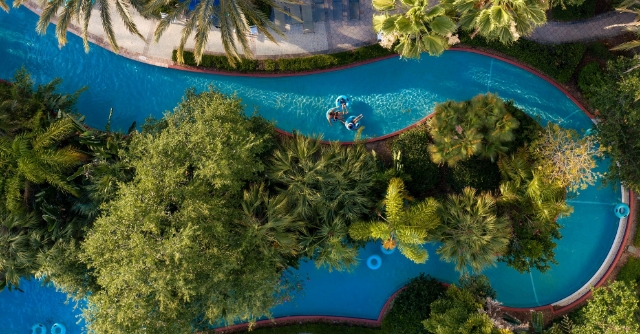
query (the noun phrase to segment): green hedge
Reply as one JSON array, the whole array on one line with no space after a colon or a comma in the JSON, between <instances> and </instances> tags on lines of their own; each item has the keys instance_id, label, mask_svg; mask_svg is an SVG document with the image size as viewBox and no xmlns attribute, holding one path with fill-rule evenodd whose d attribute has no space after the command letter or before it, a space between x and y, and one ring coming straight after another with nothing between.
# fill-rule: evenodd
<instances>
[{"instance_id":1,"label":"green hedge","mask_svg":"<svg viewBox=\"0 0 640 334\"><path fill-rule=\"evenodd\" d=\"M243 59L233 67L225 56L213 55L204 54L200 65L197 65L193 53L189 51L185 51L183 56L185 65L219 70L248 73L249 72L280 73L300 72L342 66L357 62L381 57L393 54L393 52L383 48L378 43L353 50L331 54L326 54L295 58L282 58L274 60L270 59L265 60ZM173 61L177 61L177 51L174 49L172 57Z\"/></svg>"},{"instance_id":2,"label":"green hedge","mask_svg":"<svg viewBox=\"0 0 640 334\"><path fill-rule=\"evenodd\" d=\"M589 86L596 85L600 85L602 70L597 62L591 62L584 66L581 70L578 76L578 85L583 92L585 92Z\"/></svg>"},{"instance_id":3,"label":"green hedge","mask_svg":"<svg viewBox=\"0 0 640 334\"><path fill-rule=\"evenodd\" d=\"M402 173L409 177L405 178L407 189L411 195L420 198L426 197L438 184L440 180L440 170L437 164L432 162L428 151L428 146L431 141L429 134L424 124L401 134L391 144L392 150L396 152L401 152Z\"/></svg>"},{"instance_id":4,"label":"green hedge","mask_svg":"<svg viewBox=\"0 0 640 334\"><path fill-rule=\"evenodd\" d=\"M594 16L596 11L596 6L597 0L586 0L580 5L567 5L565 9L560 6L553 7L551 11L551 15L553 20L560 21L568 21L583 20Z\"/></svg>"},{"instance_id":5,"label":"green hedge","mask_svg":"<svg viewBox=\"0 0 640 334\"><path fill-rule=\"evenodd\" d=\"M564 83L570 80L584 54L586 49L586 45L577 43L554 45L545 45L526 40L522 38L508 46L497 41L488 41L482 37L478 36L471 39L467 32L460 32L460 39L462 43L469 46L490 48L515 58L534 67L550 76L559 82Z\"/></svg>"},{"instance_id":6,"label":"green hedge","mask_svg":"<svg viewBox=\"0 0 640 334\"><path fill-rule=\"evenodd\" d=\"M387 334L415 334L428 333L421 322L429 317L431 303L443 296L446 290L442 283L431 277L420 273L420 276L413 278L394 300L392 308L382 321L382 333Z\"/></svg>"}]
</instances>

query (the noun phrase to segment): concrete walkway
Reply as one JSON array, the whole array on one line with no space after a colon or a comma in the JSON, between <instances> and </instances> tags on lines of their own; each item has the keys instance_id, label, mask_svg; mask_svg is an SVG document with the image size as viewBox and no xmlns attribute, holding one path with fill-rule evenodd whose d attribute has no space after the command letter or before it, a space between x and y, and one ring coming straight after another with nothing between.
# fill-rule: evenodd
<instances>
[{"instance_id":1,"label":"concrete walkway","mask_svg":"<svg viewBox=\"0 0 640 334\"><path fill-rule=\"evenodd\" d=\"M314 33L303 33L302 23L285 24L285 38L277 37L277 44L270 41L261 35L250 37L251 48L256 58L273 58L337 52L375 43L376 35L372 28L372 16L375 12L372 8L370 0L360 0L360 20L349 20L346 11L350 0L342 0L342 7L346 9L341 19L334 20L333 0L325 0L325 13L326 21L315 22ZM178 47L183 25L174 23L167 29L158 43L153 42L153 34L158 22L154 20L147 20L132 9L132 16L145 40L128 33L112 5L111 15L121 55L139 61L160 66L166 66L173 63L171 59L172 51ZM633 22L634 14L610 12L587 20L567 23L551 22L535 30L529 39L542 43L554 44L579 41L588 41L619 35L623 28L604 29L608 26ZM111 50L104 34L98 12L94 9L89 26L89 39L94 43L107 49ZM206 53L222 54L223 50L220 40L220 31L211 30ZM28 0L24 4L35 13L39 14L43 11L35 0ZM72 24L70 30L76 34L80 33L78 26ZM195 42L191 39L186 46L187 50L192 49Z\"/></svg>"}]
</instances>

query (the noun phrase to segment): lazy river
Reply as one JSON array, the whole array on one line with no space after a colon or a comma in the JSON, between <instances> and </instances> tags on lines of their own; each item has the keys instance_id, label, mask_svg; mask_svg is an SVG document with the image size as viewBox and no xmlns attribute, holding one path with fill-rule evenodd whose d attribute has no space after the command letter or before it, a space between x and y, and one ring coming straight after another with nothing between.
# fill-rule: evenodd
<instances>
[{"instance_id":1,"label":"lazy river","mask_svg":"<svg viewBox=\"0 0 640 334\"><path fill-rule=\"evenodd\" d=\"M452 50L439 57L424 57L419 61L406 61L394 58L348 69L311 75L271 78L236 77L186 72L150 66L121 57L94 45L90 53L85 54L79 37L70 35L68 45L59 50L52 26L46 36L38 36L34 29L37 16L28 10L21 8L0 13L0 78L9 79L18 68L24 65L38 83L47 82L55 77L64 78L61 91L72 92L85 85L90 88L81 96L77 108L90 126L104 128L110 108L114 108L113 128L126 130L134 120L140 125L149 114L159 118L179 102L185 90L190 87L203 90L212 85L223 92L240 96L251 114L256 108L259 114L276 122L278 128L289 132L296 130L307 135L322 134L328 140L351 141L354 135L342 126L328 126L324 114L338 95L346 94L352 98L352 114L363 114L364 135L370 138L379 137L403 129L428 115L435 103L447 100L466 100L480 93L493 92L506 99L512 99L521 108L544 124L550 120L564 127L584 130L591 127L591 121L563 92L534 74L491 57ZM560 220L563 238L557 242L556 258L559 263L546 273L521 274L501 264L485 271L502 302L507 306L530 307L549 304L568 296L584 285L600 267L612 245L618 225L618 218L611 212L621 197L619 187L603 187L598 183L568 202L575 208L571 216ZM304 289L294 300L273 309L274 317L297 315L329 315L375 319L388 298L411 278L425 272L445 282L457 281L458 276L452 265L439 261L433 244L428 247L431 256L426 265L415 265L397 252L391 255L382 254L378 245L372 243L360 252L361 264L351 274L317 270L311 262L303 263L296 272L304 283ZM24 292L0 292L2 330L24 331L37 322L50 326L54 322L64 322L68 333L81 332L81 324L75 324L77 310L62 303L63 295L29 281ZM370 270L364 262L372 253L382 256L382 267L377 270ZM605 172L609 161L602 161L598 168ZM35 308L35 304L49 306Z\"/></svg>"}]
</instances>

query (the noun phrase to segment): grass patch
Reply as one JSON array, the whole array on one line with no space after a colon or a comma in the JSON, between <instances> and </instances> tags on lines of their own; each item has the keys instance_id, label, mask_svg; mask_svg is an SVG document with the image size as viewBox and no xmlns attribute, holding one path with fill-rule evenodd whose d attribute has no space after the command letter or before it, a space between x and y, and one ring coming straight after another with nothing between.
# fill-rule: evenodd
<instances>
[{"instance_id":1,"label":"grass patch","mask_svg":"<svg viewBox=\"0 0 640 334\"><path fill-rule=\"evenodd\" d=\"M378 328L373 328L357 326L316 323L311 323L307 324L298 324L282 326L259 328L254 329L250 332L245 331L236 333L267 334L297 334L301 333L320 334L380 334L381 330Z\"/></svg>"},{"instance_id":2,"label":"grass patch","mask_svg":"<svg viewBox=\"0 0 640 334\"><path fill-rule=\"evenodd\" d=\"M593 17L596 12L596 8L597 0L586 0L580 5L576 5L568 6L564 9L560 6L553 7L551 11L551 15L553 20L560 21L571 21L582 20Z\"/></svg>"},{"instance_id":3,"label":"grass patch","mask_svg":"<svg viewBox=\"0 0 640 334\"><path fill-rule=\"evenodd\" d=\"M390 55L394 53L376 44L353 50L331 54L326 54L303 57L260 60L250 59L243 59L237 63L235 67L230 64L226 56L212 55L204 55L200 64L196 64L193 52L188 51L184 51L184 65L195 66L202 68L245 73L290 73L299 72L343 66L354 63ZM172 60L177 61L177 51L173 50Z\"/></svg>"},{"instance_id":4,"label":"grass patch","mask_svg":"<svg viewBox=\"0 0 640 334\"><path fill-rule=\"evenodd\" d=\"M508 46L497 41L488 41L480 36L476 36L472 40L467 32L461 32L459 37L462 43L469 46L490 48L515 58L545 73L559 82L564 83L568 82L571 78L582 58L587 47L585 44L577 43L554 45L545 45L526 40L522 38Z\"/></svg>"}]
</instances>

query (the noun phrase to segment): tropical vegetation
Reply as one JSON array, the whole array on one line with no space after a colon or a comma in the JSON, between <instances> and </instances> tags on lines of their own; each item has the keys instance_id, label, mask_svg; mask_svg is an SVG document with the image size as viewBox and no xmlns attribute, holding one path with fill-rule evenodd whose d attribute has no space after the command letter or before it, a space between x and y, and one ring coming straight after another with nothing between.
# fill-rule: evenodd
<instances>
[{"instance_id":1,"label":"tropical vegetation","mask_svg":"<svg viewBox=\"0 0 640 334\"><path fill-rule=\"evenodd\" d=\"M440 164L445 163L452 165L476 155L494 161L502 154L506 153L509 148L506 144L514 139L514 131L519 126L519 122L507 110L503 101L493 94L478 95L469 101L458 102L450 101L436 105L434 116L430 121L430 133L434 143L428 147L434 163Z\"/></svg>"},{"instance_id":2,"label":"tropical vegetation","mask_svg":"<svg viewBox=\"0 0 640 334\"><path fill-rule=\"evenodd\" d=\"M442 222L435 232L436 238L441 244L437 251L443 260L454 263L457 271L466 272L470 268L473 272L478 273L488 266L495 266L498 257L504 253L508 244L511 233L508 220L496 215L496 198L487 192L476 194L476 190L468 187L463 190L462 194L451 194L445 203L439 207L439 212Z\"/></svg>"},{"instance_id":3,"label":"tropical vegetation","mask_svg":"<svg viewBox=\"0 0 640 334\"><path fill-rule=\"evenodd\" d=\"M392 178L389 182L386 195L383 202L385 214L377 213L379 220L370 222L357 222L351 225L348 233L353 239L366 241L373 240L381 240L384 248L391 249L397 247L404 256L416 263L425 263L428 258L428 253L422 246L428 241L429 234L439 225L439 219L436 213L438 202L432 198L428 198L406 210L404 201L411 198L405 190L403 181L399 178Z\"/></svg>"}]
</instances>

